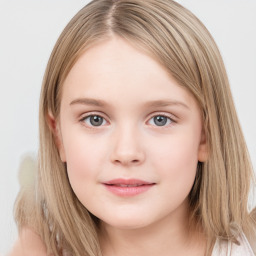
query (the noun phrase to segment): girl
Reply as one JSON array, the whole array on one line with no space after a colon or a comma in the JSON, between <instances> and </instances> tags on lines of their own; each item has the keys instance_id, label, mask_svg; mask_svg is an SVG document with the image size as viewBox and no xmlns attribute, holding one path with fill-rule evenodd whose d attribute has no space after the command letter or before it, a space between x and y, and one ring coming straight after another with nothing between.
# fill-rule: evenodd
<instances>
[{"instance_id":1,"label":"girl","mask_svg":"<svg viewBox=\"0 0 256 256\"><path fill-rule=\"evenodd\" d=\"M67 25L56 44L49 61L42 86L40 106L40 138L39 161L33 193L28 193L28 189L21 189L16 205L16 219L20 232L20 238L12 255L86 255L92 256L139 255L188 255L192 256L215 255L255 255L255 216L247 209L248 197L253 178L252 168L233 102L225 69L219 52L209 32L195 16L174 1L158 0L94 0L81 10Z\"/></svg>"}]
</instances>

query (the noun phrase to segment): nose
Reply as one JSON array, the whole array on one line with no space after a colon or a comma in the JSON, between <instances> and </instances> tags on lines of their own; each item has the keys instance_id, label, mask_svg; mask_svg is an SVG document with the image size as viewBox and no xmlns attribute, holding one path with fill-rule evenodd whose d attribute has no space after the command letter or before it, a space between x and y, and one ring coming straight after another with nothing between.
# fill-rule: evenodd
<instances>
[{"instance_id":1,"label":"nose","mask_svg":"<svg viewBox=\"0 0 256 256\"><path fill-rule=\"evenodd\" d=\"M139 137L139 133L136 129L132 129L127 127L126 128L116 131L113 141L114 142L113 147L111 154L111 162L116 165L130 166L142 164L145 160L145 153L143 149L142 140L140 135Z\"/></svg>"}]
</instances>

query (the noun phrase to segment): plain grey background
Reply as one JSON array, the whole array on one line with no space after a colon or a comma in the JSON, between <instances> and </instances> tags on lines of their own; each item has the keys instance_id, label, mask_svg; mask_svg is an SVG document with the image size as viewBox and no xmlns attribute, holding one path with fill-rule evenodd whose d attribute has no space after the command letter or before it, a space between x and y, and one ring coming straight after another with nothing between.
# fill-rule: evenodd
<instances>
[{"instance_id":1,"label":"plain grey background","mask_svg":"<svg viewBox=\"0 0 256 256\"><path fill-rule=\"evenodd\" d=\"M17 232L13 219L13 205L19 188L18 177L18 171L21 160L26 154L36 155L38 144L38 105L40 89L43 75L50 53L60 32L77 11L90 1L74 0L0 0L0 115L0 175L0 255L7 253L17 236ZM200 18L213 35L220 49L227 69L238 114L245 136L252 159L254 167L256 166L256 52L256 0L177 0Z\"/></svg>"}]
</instances>

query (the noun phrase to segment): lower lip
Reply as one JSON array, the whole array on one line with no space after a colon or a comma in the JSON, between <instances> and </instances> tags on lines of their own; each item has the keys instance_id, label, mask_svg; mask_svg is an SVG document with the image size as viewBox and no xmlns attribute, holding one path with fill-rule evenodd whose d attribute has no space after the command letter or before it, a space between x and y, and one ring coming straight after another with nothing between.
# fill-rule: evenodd
<instances>
[{"instance_id":1,"label":"lower lip","mask_svg":"<svg viewBox=\"0 0 256 256\"><path fill-rule=\"evenodd\" d=\"M130 197L138 195L143 193L147 191L155 185L153 184L147 184L139 186L131 187L122 187L114 185L110 185L104 184L107 189L114 194L119 196L126 197Z\"/></svg>"}]
</instances>

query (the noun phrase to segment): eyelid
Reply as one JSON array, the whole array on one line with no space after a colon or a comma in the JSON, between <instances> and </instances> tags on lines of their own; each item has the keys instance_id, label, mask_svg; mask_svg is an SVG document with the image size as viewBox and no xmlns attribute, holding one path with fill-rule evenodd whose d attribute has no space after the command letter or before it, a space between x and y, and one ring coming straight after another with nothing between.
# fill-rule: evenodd
<instances>
[{"instance_id":1,"label":"eyelid","mask_svg":"<svg viewBox=\"0 0 256 256\"><path fill-rule=\"evenodd\" d=\"M171 125L174 125L172 124L177 123L177 118L173 117L175 116L169 113L163 112L153 112L155 113L151 113L149 117L147 119L146 123L150 122L148 121L150 120L154 117L158 116L162 116L166 117L170 119L172 123ZM166 128L166 126L162 126L162 128ZM160 125L159 127L161 127Z\"/></svg>"},{"instance_id":2,"label":"eyelid","mask_svg":"<svg viewBox=\"0 0 256 256\"><path fill-rule=\"evenodd\" d=\"M79 118L79 122L82 122L87 118L91 116L99 116L103 118L106 122L108 124L110 123L108 119L109 119L104 113L97 111L90 111L92 112L87 112L82 114ZM95 126L90 126L83 124L85 126L89 128L95 128L100 129L98 128L102 127L107 125L97 126L99 127Z\"/></svg>"}]
</instances>

